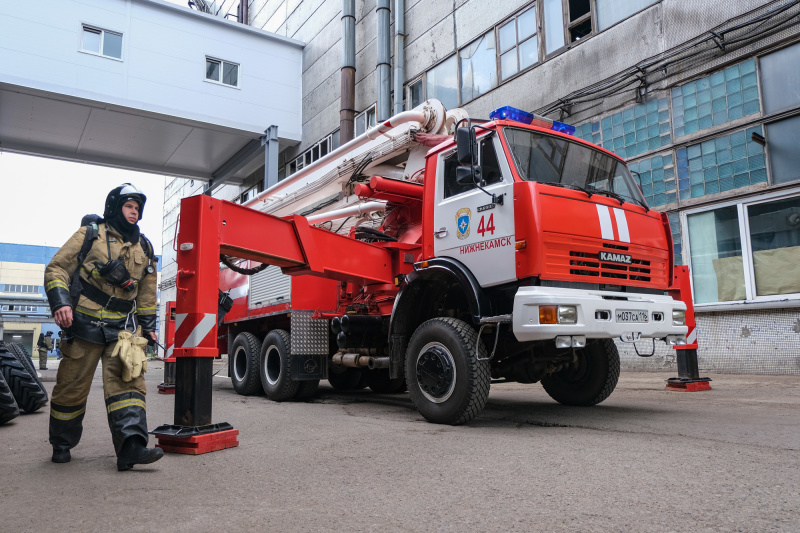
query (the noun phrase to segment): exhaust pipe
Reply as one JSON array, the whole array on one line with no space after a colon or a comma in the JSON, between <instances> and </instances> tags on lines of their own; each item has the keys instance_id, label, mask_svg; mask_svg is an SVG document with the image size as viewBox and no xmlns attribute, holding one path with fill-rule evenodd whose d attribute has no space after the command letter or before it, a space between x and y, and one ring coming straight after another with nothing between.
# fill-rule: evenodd
<instances>
[{"instance_id":1,"label":"exhaust pipe","mask_svg":"<svg viewBox=\"0 0 800 533\"><path fill-rule=\"evenodd\" d=\"M332 361L334 365L356 368L369 368L369 362L372 357L356 353L350 353L338 352L332 356Z\"/></svg>"},{"instance_id":2,"label":"exhaust pipe","mask_svg":"<svg viewBox=\"0 0 800 533\"><path fill-rule=\"evenodd\" d=\"M368 368L372 370L379 369L385 369L389 368L390 364L390 359L387 355L383 357L368 357Z\"/></svg>"}]
</instances>

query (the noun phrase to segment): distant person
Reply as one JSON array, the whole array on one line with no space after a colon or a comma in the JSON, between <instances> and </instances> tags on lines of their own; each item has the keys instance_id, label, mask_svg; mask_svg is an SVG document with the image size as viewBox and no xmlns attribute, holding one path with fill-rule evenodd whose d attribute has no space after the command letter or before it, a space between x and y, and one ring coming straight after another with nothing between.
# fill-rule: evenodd
<instances>
[{"instance_id":1,"label":"distant person","mask_svg":"<svg viewBox=\"0 0 800 533\"><path fill-rule=\"evenodd\" d=\"M45 335L41 332L37 343L37 347L39 355L39 370L47 370L47 362L48 352L53 349L52 331L48 331Z\"/></svg>"},{"instance_id":2,"label":"distant person","mask_svg":"<svg viewBox=\"0 0 800 533\"><path fill-rule=\"evenodd\" d=\"M59 330L58 335L59 339L58 337L56 344L56 348L55 348L57 360L60 360L62 355L61 352L61 343L63 340L63 330Z\"/></svg>"},{"instance_id":3,"label":"distant person","mask_svg":"<svg viewBox=\"0 0 800 533\"><path fill-rule=\"evenodd\" d=\"M107 196L103 217L91 225L81 227L54 256L45 271L45 288L56 324L65 331L61 347L63 358L59 365L56 384L52 392L49 431L49 440L53 447L52 462L60 463L70 462L70 451L80 440L83 428L82 424L92 381L98 362L103 361L102 377L108 420L117 457L118 471L128 470L136 464L149 464L163 457L162 448L147 449L148 433L146 417L145 380L142 374L124 381L122 357L113 355L120 332L141 326L144 336L155 340L156 320L156 291L155 258L150 242L141 234L138 226L147 197L133 185L126 183L112 190ZM74 308L70 290L71 283L81 293ZM86 241L87 232L96 238ZM79 262L82 250L87 252Z\"/></svg>"}]
</instances>

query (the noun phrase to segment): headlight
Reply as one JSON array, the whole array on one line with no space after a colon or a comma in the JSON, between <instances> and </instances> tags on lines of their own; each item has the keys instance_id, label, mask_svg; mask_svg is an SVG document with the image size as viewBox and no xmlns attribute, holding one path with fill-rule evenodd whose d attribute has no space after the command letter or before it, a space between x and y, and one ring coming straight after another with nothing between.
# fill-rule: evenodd
<instances>
[{"instance_id":1,"label":"headlight","mask_svg":"<svg viewBox=\"0 0 800 533\"><path fill-rule=\"evenodd\" d=\"M574 306L558 306L558 323L563 324L577 324L577 308Z\"/></svg>"},{"instance_id":2,"label":"headlight","mask_svg":"<svg viewBox=\"0 0 800 533\"><path fill-rule=\"evenodd\" d=\"M672 310L672 320L673 326L682 326L686 325L685 312L684 310Z\"/></svg>"}]
</instances>

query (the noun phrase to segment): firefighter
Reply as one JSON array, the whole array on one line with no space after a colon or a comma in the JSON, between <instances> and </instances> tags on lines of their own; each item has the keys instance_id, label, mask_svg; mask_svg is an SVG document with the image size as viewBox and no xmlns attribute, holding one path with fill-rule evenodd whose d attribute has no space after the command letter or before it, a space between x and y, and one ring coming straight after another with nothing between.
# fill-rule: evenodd
<instances>
[{"instance_id":1,"label":"firefighter","mask_svg":"<svg viewBox=\"0 0 800 533\"><path fill-rule=\"evenodd\" d=\"M37 344L38 354L39 352L39 370L47 370L47 362L48 352L53 349L52 331L49 331L45 334L40 334Z\"/></svg>"},{"instance_id":2,"label":"firefighter","mask_svg":"<svg viewBox=\"0 0 800 533\"><path fill-rule=\"evenodd\" d=\"M156 340L156 290L155 257L149 241L141 235L138 226L147 197L133 185L126 183L112 190L107 196L103 218L79 229L54 256L45 271L45 288L56 324L65 330L61 361L57 373L57 381L52 393L49 439L53 447L52 462L60 463L70 462L70 450L80 441L86 404L93 376L99 361L103 363L102 377L108 420L117 457L118 471L128 470L136 464L149 464L164 456L160 448L148 449L144 375L123 377L124 360L116 347L121 330L133 331L140 325L143 336Z\"/></svg>"}]
</instances>

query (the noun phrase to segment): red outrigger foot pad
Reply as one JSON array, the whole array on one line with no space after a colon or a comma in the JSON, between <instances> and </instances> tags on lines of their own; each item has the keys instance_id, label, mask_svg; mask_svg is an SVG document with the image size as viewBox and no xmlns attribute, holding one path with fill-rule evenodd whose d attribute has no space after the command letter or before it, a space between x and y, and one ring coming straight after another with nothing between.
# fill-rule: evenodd
<instances>
[{"instance_id":1,"label":"red outrigger foot pad","mask_svg":"<svg viewBox=\"0 0 800 533\"><path fill-rule=\"evenodd\" d=\"M709 381L699 381L697 382L667 382L665 389L669 391L689 392L713 390Z\"/></svg>"},{"instance_id":2,"label":"red outrigger foot pad","mask_svg":"<svg viewBox=\"0 0 800 533\"><path fill-rule=\"evenodd\" d=\"M165 452L197 455L239 446L238 438L239 430L233 429L229 430L187 437L172 437L160 435L156 435L157 441L156 447L162 448Z\"/></svg>"}]
</instances>

